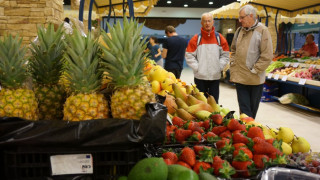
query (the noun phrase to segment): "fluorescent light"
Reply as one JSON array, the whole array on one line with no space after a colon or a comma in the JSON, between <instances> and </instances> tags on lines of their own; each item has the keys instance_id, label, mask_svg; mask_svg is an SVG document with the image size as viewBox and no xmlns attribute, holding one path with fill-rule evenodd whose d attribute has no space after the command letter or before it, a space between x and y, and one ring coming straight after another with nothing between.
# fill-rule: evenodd
<instances>
[{"instance_id":1,"label":"fluorescent light","mask_svg":"<svg viewBox=\"0 0 320 180\"><path fill-rule=\"evenodd\" d=\"M212 5L214 3L211 1L210 0L209 5Z\"/></svg>"},{"instance_id":2,"label":"fluorescent light","mask_svg":"<svg viewBox=\"0 0 320 180\"><path fill-rule=\"evenodd\" d=\"M188 7L188 4L184 4L184 7Z\"/></svg>"},{"instance_id":3,"label":"fluorescent light","mask_svg":"<svg viewBox=\"0 0 320 180\"><path fill-rule=\"evenodd\" d=\"M241 0L236 0L239 2L241 2Z\"/></svg>"},{"instance_id":4,"label":"fluorescent light","mask_svg":"<svg viewBox=\"0 0 320 180\"><path fill-rule=\"evenodd\" d=\"M167 1L167 4L171 4L171 1Z\"/></svg>"}]
</instances>

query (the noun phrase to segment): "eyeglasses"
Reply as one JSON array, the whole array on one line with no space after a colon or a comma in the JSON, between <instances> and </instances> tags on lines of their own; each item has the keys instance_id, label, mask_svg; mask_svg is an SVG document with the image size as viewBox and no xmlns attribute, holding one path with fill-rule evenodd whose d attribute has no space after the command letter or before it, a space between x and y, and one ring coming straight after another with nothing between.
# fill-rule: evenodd
<instances>
[{"instance_id":1,"label":"eyeglasses","mask_svg":"<svg viewBox=\"0 0 320 180\"><path fill-rule=\"evenodd\" d=\"M241 20L245 18L245 17L249 15L244 15L246 16L239 16L239 20Z\"/></svg>"}]
</instances>

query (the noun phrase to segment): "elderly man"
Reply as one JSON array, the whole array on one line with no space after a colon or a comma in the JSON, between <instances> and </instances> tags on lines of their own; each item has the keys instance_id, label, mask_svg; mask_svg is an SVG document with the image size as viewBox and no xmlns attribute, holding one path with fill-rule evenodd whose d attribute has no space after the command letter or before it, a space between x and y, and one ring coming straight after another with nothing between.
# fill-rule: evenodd
<instances>
[{"instance_id":1,"label":"elderly man","mask_svg":"<svg viewBox=\"0 0 320 180\"><path fill-rule=\"evenodd\" d=\"M239 12L239 21L242 26L238 28L233 39L231 46L230 71L231 76L230 80L236 84L236 89L239 103L240 113L244 113L251 117L255 118L256 116L262 94L263 86L265 79L265 71L272 61L273 54L273 50L271 36L267 27L257 21L256 12L254 7L250 5L246 5L241 8Z\"/></svg>"},{"instance_id":2,"label":"elderly man","mask_svg":"<svg viewBox=\"0 0 320 180\"><path fill-rule=\"evenodd\" d=\"M314 36L312 34L308 34L306 37L306 41L304 45L302 47L298 52L302 57L311 56L317 56L318 50L318 48L314 41Z\"/></svg>"},{"instance_id":3,"label":"elderly man","mask_svg":"<svg viewBox=\"0 0 320 180\"><path fill-rule=\"evenodd\" d=\"M214 22L213 17L211 13L204 13L201 17L201 23L202 27L201 29L201 33L193 36L189 42L186 52L186 61L189 66L193 69L194 77L194 81L200 91L205 93L205 95L209 94L213 96L218 103L219 97L219 81L221 77L221 72L229 60L229 47L227 42L225 38L219 33L215 31Z\"/></svg>"}]
</instances>

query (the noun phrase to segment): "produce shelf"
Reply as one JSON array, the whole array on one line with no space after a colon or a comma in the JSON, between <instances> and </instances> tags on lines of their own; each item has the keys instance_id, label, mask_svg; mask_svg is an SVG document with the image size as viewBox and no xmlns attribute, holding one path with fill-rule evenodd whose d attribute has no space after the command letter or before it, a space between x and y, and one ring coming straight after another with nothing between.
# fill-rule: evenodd
<instances>
[{"instance_id":1,"label":"produce shelf","mask_svg":"<svg viewBox=\"0 0 320 180\"><path fill-rule=\"evenodd\" d=\"M276 79L276 75L274 73L271 78L269 75L271 73L267 73L269 74L266 74L266 78L267 80L276 81L278 82L291 84L305 87L314 89L319 90L320 90L320 81L310 80L307 79L304 85L299 84L299 83L301 79L302 78L289 77L288 76L286 81L282 81L282 77L283 79L284 75L279 75L278 79Z\"/></svg>"},{"instance_id":2,"label":"produce shelf","mask_svg":"<svg viewBox=\"0 0 320 180\"><path fill-rule=\"evenodd\" d=\"M318 113L320 113L320 109L308 106L298 104L292 103L289 104L289 105L302 109L313 112ZM271 96L272 99L279 101L279 97L275 96Z\"/></svg>"}]
</instances>

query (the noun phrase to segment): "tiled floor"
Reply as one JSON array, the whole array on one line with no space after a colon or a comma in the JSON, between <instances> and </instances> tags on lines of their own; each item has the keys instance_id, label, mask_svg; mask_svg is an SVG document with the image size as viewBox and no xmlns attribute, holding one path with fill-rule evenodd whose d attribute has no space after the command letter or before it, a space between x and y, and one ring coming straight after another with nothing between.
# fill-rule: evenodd
<instances>
[{"instance_id":1,"label":"tiled floor","mask_svg":"<svg viewBox=\"0 0 320 180\"><path fill-rule=\"evenodd\" d=\"M277 102L261 102L256 119L259 122L272 128L285 127L290 127L294 132L296 136L300 136L306 138L309 142L311 146L312 151L316 152L320 152L320 139L319 141L320 133L320 114L308 112L304 110L287 105L283 105ZM235 87L221 82L220 87L220 92L219 103L224 106L239 113L239 109L237 101L237 97ZM191 69L185 68L182 72L181 79L188 83L193 83L193 74Z\"/></svg>"}]
</instances>

